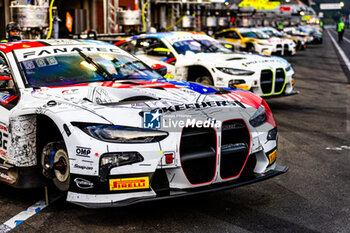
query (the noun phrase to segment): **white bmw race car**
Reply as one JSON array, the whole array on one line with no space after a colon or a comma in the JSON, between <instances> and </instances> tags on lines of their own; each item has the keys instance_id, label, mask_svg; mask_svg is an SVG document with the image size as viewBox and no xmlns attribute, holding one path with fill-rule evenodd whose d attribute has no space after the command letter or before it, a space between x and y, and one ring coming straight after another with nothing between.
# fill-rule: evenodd
<instances>
[{"instance_id":1,"label":"white bmw race car","mask_svg":"<svg viewBox=\"0 0 350 233\"><path fill-rule=\"evenodd\" d=\"M291 66L285 59L278 57L269 57L244 53L235 53L225 47L218 41L205 35L180 32L172 32L170 33L160 33L139 35L126 40L119 41L115 44L125 50L133 54L140 59L150 65L157 63L161 63L167 66L168 73L166 77L212 85L220 87L225 87L238 88L251 91L259 96L268 97L275 97L291 95L298 93L294 89L294 71Z\"/></svg>"},{"instance_id":2,"label":"white bmw race car","mask_svg":"<svg viewBox=\"0 0 350 233\"><path fill-rule=\"evenodd\" d=\"M97 41L54 40L0 43L0 181L19 188L39 187L51 181L62 191L67 192L67 201L90 208L126 205L143 201L187 195L231 188L263 180L286 172L288 167L276 165L277 141L277 128L270 109L263 99L247 91L219 88L181 81L168 80L139 60L117 47Z\"/></svg>"}]
</instances>

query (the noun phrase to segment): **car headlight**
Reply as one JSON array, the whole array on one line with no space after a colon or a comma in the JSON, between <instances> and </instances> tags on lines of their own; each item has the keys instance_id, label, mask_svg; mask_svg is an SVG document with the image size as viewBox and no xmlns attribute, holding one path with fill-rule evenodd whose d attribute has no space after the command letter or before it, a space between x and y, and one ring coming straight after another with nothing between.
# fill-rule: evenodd
<instances>
[{"instance_id":1,"label":"car headlight","mask_svg":"<svg viewBox=\"0 0 350 233\"><path fill-rule=\"evenodd\" d=\"M234 68L218 67L217 68L218 70L224 73L232 75L237 75L246 76L251 75L255 73L254 71L239 69Z\"/></svg>"},{"instance_id":2,"label":"car headlight","mask_svg":"<svg viewBox=\"0 0 350 233\"><path fill-rule=\"evenodd\" d=\"M106 182L111 168L116 167L127 165L130 165L135 163L144 161L144 158L137 152L111 152L113 153L108 153L101 155L100 164L100 168L99 175L100 179L102 182Z\"/></svg>"},{"instance_id":3,"label":"car headlight","mask_svg":"<svg viewBox=\"0 0 350 233\"><path fill-rule=\"evenodd\" d=\"M267 136L267 140L277 140L277 133L278 135L277 127L275 127L269 131Z\"/></svg>"},{"instance_id":4,"label":"car headlight","mask_svg":"<svg viewBox=\"0 0 350 233\"><path fill-rule=\"evenodd\" d=\"M76 123L71 123L78 127L87 134L92 137L99 140L114 143L147 143L158 142L162 140L168 136L168 133L163 131L148 129L137 128L121 126L113 125L87 125Z\"/></svg>"},{"instance_id":5,"label":"car headlight","mask_svg":"<svg viewBox=\"0 0 350 233\"><path fill-rule=\"evenodd\" d=\"M264 46L274 46L271 44L263 43L261 42L257 42L257 44Z\"/></svg>"},{"instance_id":6,"label":"car headlight","mask_svg":"<svg viewBox=\"0 0 350 233\"><path fill-rule=\"evenodd\" d=\"M267 121L267 116L266 112L265 107L261 105L253 115L250 119L249 121L252 126L257 127L263 124Z\"/></svg>"},{"instance_id":7,"label":"car headlight","mask_svg":"<svg viewBox=\"0 0 350 233\"><path fill-rule=\"evenodd\" d=\"M292 70L293 72L293 69L291 65L289 64L287 68L286 67L285 71L288 72Z\"/></svg>"},{"instance_id":8,"label":"car headlight","mask_svg":"<svg viewBox=\"0 0 350 233\"><path fill-rule=\"evenodd\" d=\"M101 166L109 165L114 166L121 166L138 162L141 162L145 159L137 152L118 152L114 153L111 153L105 154L101 156Z\"/></svg>"}]
</instances>

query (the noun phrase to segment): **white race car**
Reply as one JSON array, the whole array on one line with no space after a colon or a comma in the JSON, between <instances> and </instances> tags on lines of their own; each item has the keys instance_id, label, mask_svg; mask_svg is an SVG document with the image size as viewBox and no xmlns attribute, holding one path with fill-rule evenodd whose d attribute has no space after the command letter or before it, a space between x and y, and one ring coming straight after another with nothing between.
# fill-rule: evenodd
<instances>
[{"instance_id":1,"label":"white race car","mask_svg":"<svg viewBox=\"0 0 350 233\"><path fill-rule=\"evenodd\" d=\"M180 81L167 80L142 62L119 48L102 42L66 40L42 40L17 42L0 44L0 181L21 188L37 187L51 180L61 190L67 193L67 201L90 208L126 205L142 201L187 195L231 188L263 180L286 172L288 167L276 165L277 141L277 127L269 107L263 99L247 91L218 88Z\"/></svg>"},{"instance_id":2,"label":"white race car","mask_svg":"<svg viewBox=\"0 0 350 233\"><path fill-rule=\"evenodd\" d=\"M229 28L221 31L216 34L215 37L216 38L227 47L229 46L233 46L235 50L239 49L240 50L259 53L260 54L265 54L270 55L272 54L285 55L289 54L294 55L296 51L296 45L293 41L286 39L282 39L274 37L271 37L267 34L255 28Z\"/></svg>"},{"instance_id":3,"label":"white race car","mask_svg":"<svg viewBox=\"0 0 350 233\"><path fill-rule=\"evenodd\" d=\"M272 27L259 27L258 29L262 30L265 33L272 37L282 38L292 40L296 44L296 48L299 50L302 50L306 48L306 39L305 41L302 37L296 36L292 36L282 31L278 31L278 30Z\"/></svg>"},{"instance_id":4,"label":"white race car","mask_svg":"<svg viewBox=\"0 0 350 233\"><path fill-rule=\"evenodd\" d=\"M264 32L262 29L258 28L252 28L251 31L257 34L259 39L263 41L263 43L267 43L272 45L273 47L272 52L273 54L290 55L294 55L296 52L296 44L293 40L284 38L280 38L275 36L271 36Z\"/></svg>"},{"instance_id":5,"label":"white race car","mask_svg":"<svg viewBox=\"0 0 350 233\"><path fill-rule=\"evenodd\" d=\"M138 57L149 65L157 63L161 63L167 66L168 73L166 78L173 78L180 80L192 81L222 87L238 88L251 91L259 96L268 97L274 97L292 95L298 93L294 90L294 71L289 63L284 59L275 56L269 57L244 53L235 53L224 47L221 43L214 39L205 35L179 32L165 33L145 34L132 37L128 39L117 42L116 45Z\"/></svg>"}]
</instances>

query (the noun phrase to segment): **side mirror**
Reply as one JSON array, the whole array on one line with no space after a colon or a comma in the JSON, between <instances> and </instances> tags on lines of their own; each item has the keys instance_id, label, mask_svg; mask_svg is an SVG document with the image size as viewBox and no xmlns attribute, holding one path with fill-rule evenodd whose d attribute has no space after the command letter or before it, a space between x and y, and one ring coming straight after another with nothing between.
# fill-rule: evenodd
<instances>
[{"instance_id":1,"label":"side mirror","mask_svg":"<svg viewBox=\"0 0 350 233\"><path fill-rule=\"evenodd\" d=\"M222 43L224 46L225 47L229 49L234 51L234 46L231 44L226 43Z\"/></svg>"},{"instance_id":2,"label":"side mirror","mask_svg":"<svg viewBox=\"0 0 350 233\"><path fill-rule=\"evenodd\" d=\"M163 65L159 64L156 64L152 65L152 68L158 73L162 76L165 76L167 73L167 67Z\"/></svg>"}]
</instances>

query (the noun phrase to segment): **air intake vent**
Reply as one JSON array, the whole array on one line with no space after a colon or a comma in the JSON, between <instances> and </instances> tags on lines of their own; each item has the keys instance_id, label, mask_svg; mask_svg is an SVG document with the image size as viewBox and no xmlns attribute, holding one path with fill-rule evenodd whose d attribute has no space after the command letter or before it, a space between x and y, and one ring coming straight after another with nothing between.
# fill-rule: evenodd
<instances>
[{"instance_id":1,"label":"air intake vent","mask_svg":"<svg viewBox=\"0 0 350 233\"><path fill-rule=\"evenodd\" d=\"M220 172L221 178L226 179L235 177L239 175L243 169L249 154L250 139L250 135L247 127L243 120L231 120L223 123L222 130L221 153Z\"/></svg>"},{"instance_id":2,"label":"air intake vent","mask_svg":"<svg viewBox=\"0 0 350 233\"><path fill-rule=\"evenodd\" d=\"M191 184L195 184L206 183L212 181L215 175L216 167L216 156L217 152L216 133L214 129L210 128L205 128L189 127L183 129L181 140L180 150L180 154L181 164L184 172L187 178Z\"/></svg>"},{"instance_id":3,"label":"air intake vent","mask_svg":"<svg viewBox=\"0 0 350 233\"><path fill-rule=\"evenodd\" d=\"M260 84L261 82L261 87L263 94L270 94L272 92L273 76L273 72L270 70L262 70L261 73Z\"/></svg>"},{"instance_id":4,"label":"air intake vent","mask_svg":"<svg viewBox=\"0 0 350 233\"><path fill-rule=\"evenodd\" d=\"M286 76L284 70L282 68L278 68L276 71L275 82L275 93L279 93L283 91L283 89L285 82Z\"/></svg>"}]
</instances>

